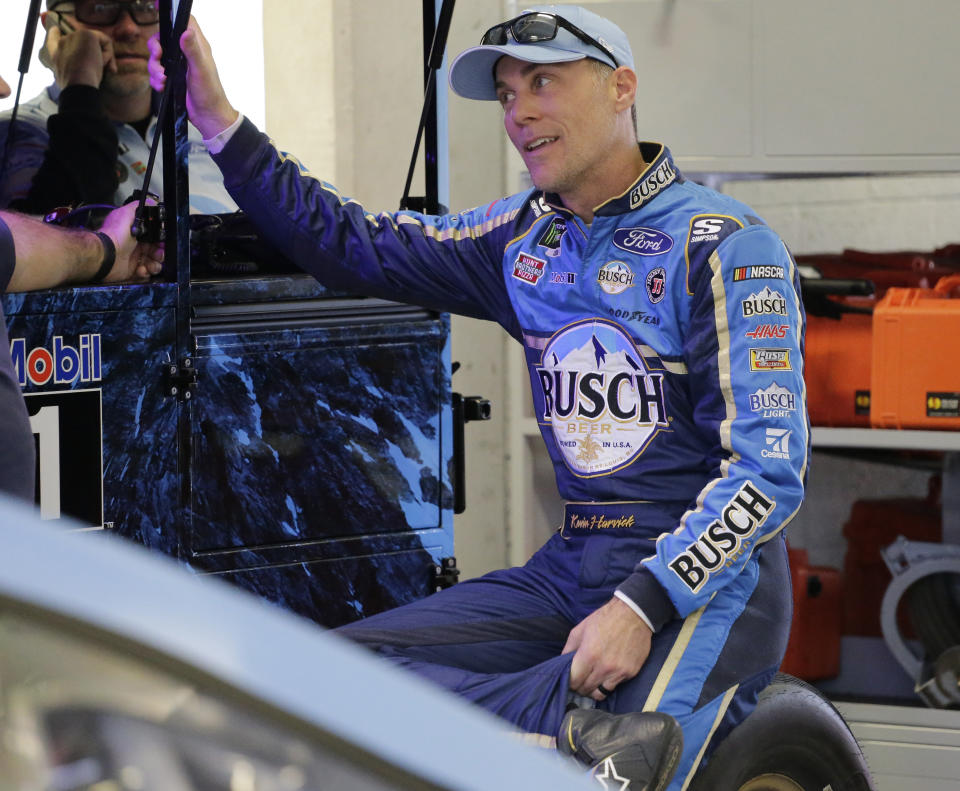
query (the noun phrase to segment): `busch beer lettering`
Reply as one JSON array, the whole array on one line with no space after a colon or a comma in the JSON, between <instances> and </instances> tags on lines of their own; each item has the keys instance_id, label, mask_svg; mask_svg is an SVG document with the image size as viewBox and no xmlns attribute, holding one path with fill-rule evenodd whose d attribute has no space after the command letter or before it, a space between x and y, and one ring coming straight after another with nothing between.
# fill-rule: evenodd
<instances>
[{"instance_id":1,"label":"busch beer lettering","mask_svg":"<svg viewBox=\"0 0 960 791\"><path fill-rule=\"evenodd\" d=\"M640 182L630 193L630 208L635 209L653 197L676 179L676 173L668 160L664 160L655 170L644 178Z\"/></svg>"},{"instance_id":2,"label":"busch beer lettering","mask_svg":"<svg viewBox=\"0 0 960 791\"><path fill-rule=\"evenodd\" d=\"M608 294L615 295L620 293L633 286L635 281L635 273L622 261L610 261L602 266L598 273L597 281L603 291Z\"/></svg>"},{"instance_id":3,"label":"busch beer lettering","mask_svg":"<svg viewBox=\"0 0 960 791\"><path fill-rule=\"evenodd\" d=\"M41 387L51 383L59 385L72 383L76 381L85 382L101 381L102 377L101 336L97 334L79 335L77 347L66 345L62 336L54 336L51 351L41 345L27 351L24 338L12 338L10 344L10 351L20 388L25 388L28 382Z\"/></svg>"},{"instance_id":4,"label":"busch beer lettering","mask_svg":"<svg viewBox=\"0 0 960 791\"><path fill-rule=\"evenodd\" d=\"M711 574L731 562L745 552L750 542L750 538L765 521L776 506L775 502L754 486L751 481L747 481L721 511L721 517L713 521L694 542L688 545L685 550L669 563L669 567L692 593L698 593L708 580Z\"/></svg>"},{"instance_id":5,"label":"busch beer lettering","mask_svg":"<svg viewBox=\"0 0 960 791\"><path fill-rule=\"evenodd\" d=\"M785 297L778 292L772 290L766 286L761 292L751 295L741 302L743 317L748 318L753 316L770 315L787 315L787 307Z\"/></svg>"},{"instance_id":6,"label":"busch beer lettering","mask_svg":"<svg viewBox=\"0 0 960 791\"><path fill-rule=\"evenodd\" d=\"M608 474L632 462L647 446L657 431L668 426L665 379L663 373L651 372L636 346L618 324L601 319L589 319L563 329L547 342L540 365L532 371L543 401L537 405L540 422L551 427L560 453L574 474L589 476Z\"/></svg>"}]
</instances>

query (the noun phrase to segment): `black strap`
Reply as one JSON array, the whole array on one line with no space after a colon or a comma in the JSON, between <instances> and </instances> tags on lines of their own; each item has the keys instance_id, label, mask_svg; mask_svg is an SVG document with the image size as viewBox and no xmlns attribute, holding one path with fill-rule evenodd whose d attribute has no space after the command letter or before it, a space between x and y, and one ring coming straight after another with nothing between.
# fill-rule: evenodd
<instances>
[{"instance_id":1,"label":"black strap","mask_svg":"<svg viewBox=\"0 0 960 791\"><path fill-rule=\"evenodd\" d=\"M116 260L116 248L114 242L107 234L100 231L95 231L96 236L99 238L103 245L104 251L104 257L99 269L93 277L90 282L97 283L102 282L107 275L111 272Z\"/></svg>"}]
</instances>

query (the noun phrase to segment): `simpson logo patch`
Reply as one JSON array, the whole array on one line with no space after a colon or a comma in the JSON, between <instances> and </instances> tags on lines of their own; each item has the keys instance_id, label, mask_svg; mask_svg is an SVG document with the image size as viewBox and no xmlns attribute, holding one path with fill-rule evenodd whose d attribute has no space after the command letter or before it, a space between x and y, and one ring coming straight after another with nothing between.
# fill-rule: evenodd
<instances>
[{"instance_id":1,"label":"simpson logo patch","mask_svg":"<svg viewBox=\"0 0 960 791\"><path fill-rule=\"evenodd\" d=\"M720 511L721 517L713 521L698 538L670 563L669 567L692 593L698 592L708 580L712 573L732 563L746 551L752 541L751 537L777 506L774 501L748 481Z\"/></svg>"},{"instance_id":2,"label":"simpson logo patch","mask_svg":"<svg viewBox=\"0 0 960 791\"><path fill-rule=\"evenodd\" d=\"M544 271L546 261L535 257L526 253L520 253L516 261L513 276L517 279L536 286Z\"/></svg>"},{"instance_id":3,"label":"simpson logo patch","mask_svg":"<svg viewBox=\"0 0 960 791\"><path fill-rule=\"evenodd\" d=\"M791 371L790 349L770 348L749 348L750 370L754 372Z\"/></svg>"},{"instance_id":4,"label":"simpson logo patch","mask_svg":"<svg viewBox=\"0 0 960 791\"><path fill-rule=\"evenodd\" d=\"M635 284L635 273L622 261L612 261L603 265L598 272L597 282L605 293L612 295L621 293Z\"/></svg>"}]
</instances>

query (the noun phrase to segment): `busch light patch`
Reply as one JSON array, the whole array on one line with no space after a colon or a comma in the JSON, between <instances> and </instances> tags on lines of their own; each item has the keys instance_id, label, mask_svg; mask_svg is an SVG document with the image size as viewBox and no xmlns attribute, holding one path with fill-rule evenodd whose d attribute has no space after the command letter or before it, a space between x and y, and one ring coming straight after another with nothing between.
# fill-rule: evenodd
<instances>
[{"instance_id":1,"label":"busch light patch","mask_svg":"<svg viewBox=\"0 0 960 791\"><path fill-rule=\"evenodd\" d=\"M548 226L538 241L538 246L544 248L547 256L552 257L560 256L562 239L567 229L566 220L561 217L555 217Z\"/></svg>"},{"instance_id":2,"label":"busch light patch","mask_svg":"<svg viewBox=\"0 0 960 791\"><path fill-rule=\"evenodd\" d=\"M608 294L613 295L621 293L635 284L635 276L632 270L622 261L610 261L601 267L598 274L597 281L603 291Z\"/></svg>"},{"instance_id":3,"label":"busch light patch","mask_svg":"<svg viewBox=\"0 0 960 791\"><path fill-rule=\"evenodd\" d=\"M513 275L514 278L533 285L537 285L544 272L546 261L535 257L525 253L521 252L516 260Z\"/></svg>"},{"instance_id":4,"label":"busch light patch","mask_svg":"<svg viewBox=\"0 0 960 791\"><path fill-rule=\"evenodd\" d=\"M659 303L663 298L666 292L666 270L662 267L657 267L648 274L645 281L646 291L650 302L654 304Z\"/></svg>"},{"instance_id":5,"label":"busch light patch","mask_svg":"<svg viewBox=\"0 0 960 791\"><path fill-rule=\"evenodd\" d=\"M559 331L546 343L539 367L534 368L534 375L539 382L543 401L538 405L538 419L552 427L558 450L571 470L577 475L591 477L609 474L631 463L642 453L659 430L668 426L664 374L650 371L638 348L620 325L604 319L595 318L578 322Z\"/></svg>"},{"instance_id":6,"label":"busch light patch","mask_svg":"<svg viewBox=\"0 0 960 791\"><path fill-rule=\"evenodd\" d=\"M672 249L674 243L672 237L665 233L655 229L643 227L620 228L614 233L613 241L616 246L624 251L643 256L653 256L663 254Z\"/></svg>"},{"instance_id":7,"label":"busch light patch","mask_svg":"<svg viewBox=\"0 0 960 791\"><path fill-rule=\"evenodd\" d=\"M749 395L750 410L764 418L779 418L790 417L796 410L797 398L796 394L774 382L765 389L758 389L753 393Z\"/></svg>"}]
</instances>

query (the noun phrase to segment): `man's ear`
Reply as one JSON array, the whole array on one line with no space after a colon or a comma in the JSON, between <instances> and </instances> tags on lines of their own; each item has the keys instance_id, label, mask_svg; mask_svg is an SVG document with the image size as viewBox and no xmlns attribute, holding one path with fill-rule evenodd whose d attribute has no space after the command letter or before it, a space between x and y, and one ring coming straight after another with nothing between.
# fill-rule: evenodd
<instances>
[{"instance_id":1,"label":"man's ear","mask_svg":"<svg viewBox=\"0 0 960 791\"><path fill-rule=\"evenodd\" d=\"M619 111L630 108L635 102L638 83L638 79L636 74L633 70L626 66L620 66L612 75L614 79L616 109Z\"/></svg>"},{"instance_id":2,"label":"man's ear","mask_svg":"<svg viewBox=\"0 0 960 791\"><path fill-rule=\"evenodd\" d=\"M38 57L42 65L48 68L52 68L52 61L48 47L49 32L56 24L55 16L48 11L45 11L40 14L40 20L45 32L45 38L38 53Z\"/></svg>"}]
</instances>

